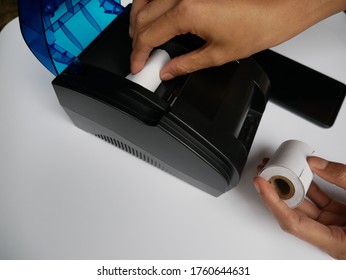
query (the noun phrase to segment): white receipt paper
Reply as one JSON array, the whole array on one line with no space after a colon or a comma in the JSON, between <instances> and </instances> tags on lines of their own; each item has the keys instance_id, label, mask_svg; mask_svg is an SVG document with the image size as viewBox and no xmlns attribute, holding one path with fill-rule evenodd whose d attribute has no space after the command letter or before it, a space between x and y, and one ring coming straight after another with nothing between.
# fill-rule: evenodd
<instances>
[{"instance_id":1,"label":"white receipt paper","mask_svg":"<svg viewBox=\"0 0 346 280\"><path fill-rule=\"evenodd\" d=\"M126 78L136 83L153 92L157 89L161 82L160 75L160 71L163 66L171 59L168 53L164 50L160 49L155 49L151 54L146 63L144 67L141 71L134 75L131 72Z\"/></svg>"},{"instance_id":2,"label":"white receipt paper","mask_svg":"<svg viewBox=\"0 0 346 280\"><path fill-rule=\"evenodd\" d=\"M267 164L258 175L270 182L276 190L281 199L291 208L297 207L304 199L313 178L313 174L307 162L307 157L313 154L314 150L305 143L297 140L289 140L282 143Z\"/></svg>"}]
</instances>

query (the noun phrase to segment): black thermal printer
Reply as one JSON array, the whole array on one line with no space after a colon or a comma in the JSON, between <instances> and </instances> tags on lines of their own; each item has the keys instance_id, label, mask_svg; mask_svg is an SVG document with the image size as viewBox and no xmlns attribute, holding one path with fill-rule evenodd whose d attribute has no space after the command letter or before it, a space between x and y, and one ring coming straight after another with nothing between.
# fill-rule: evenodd
<instances>
[{"instance_id":1,"label":"black thermal printer","mask_svg":"<svg viewBox=\"0 0 346 280\"><path fill-rule=\"evenodd\" d=\"M162 170L167 172L215 196L222 194L238 184L265 107L270 84L267 75L251 57L220 66L202 70L164 82L153 92L126 78L130 71L131 39L128 34L130 5L124 8L119 1L73 1L69 0L43 1L24 1L19 1L21 27L24 38L33 52L49 70L56 75L52 83L60 103L68 115L76 126ZM201 46L203 42L199 37L188 34L176 37L160 47L172 57L188 52ZM27 2L38 3L56 3L48 7L40 4L40 23L25 18ZM33 24L41 24L41 32L36 32L45 46L38 49L27 33ZM83 22L85 31L81 26L77 27L69 21L76 17ZM90 34L89 28L96 34L87 43L83 42L85 33ZM113 5L101 6L100 2L105 2ZM113 16L106 21L104 17ZM102 10L96 13L94 9Z\"/></svg>"}]
</instances>

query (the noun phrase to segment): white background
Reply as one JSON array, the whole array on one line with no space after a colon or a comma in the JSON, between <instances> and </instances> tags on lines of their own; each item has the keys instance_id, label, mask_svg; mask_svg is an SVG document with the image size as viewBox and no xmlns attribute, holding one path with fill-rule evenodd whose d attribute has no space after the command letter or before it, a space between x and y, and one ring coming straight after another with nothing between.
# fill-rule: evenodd
<instances>
[{"instance_id":1,"label":"white background","mask_svg":"<svg viewBox=\"0 0 346 280\"><path fill-rule=\"evenodd\" d=\"M256 166L264 156L270 156L282 142L288 139L299 139L314 147L320 155L335 161L346 162L345 136L346 108L344 103L336 122L332 128L324 129L312 124L273 104L268 104L253 145L239 186L217 198L211 196L159 170L75 127L59 104L51 84L54 76L39 63L24 43L16 18L0 34L0 259L329 259L328 255L316 248L282 231L253 188L252 179L256 172ZM299 36L274 49L346 83L346 15L339 14L322 22ZM335 190L333 194L345 199L342 192Z\"/></svg>"}]
</instances>

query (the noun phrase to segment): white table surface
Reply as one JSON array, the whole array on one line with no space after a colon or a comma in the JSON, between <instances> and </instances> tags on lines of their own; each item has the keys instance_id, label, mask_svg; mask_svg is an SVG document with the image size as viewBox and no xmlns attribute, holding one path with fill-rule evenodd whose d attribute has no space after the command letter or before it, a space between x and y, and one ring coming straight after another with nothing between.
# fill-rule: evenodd
<instances>
[{"instance_id":1,"label":"white table surface","mask_svg":"<svg viewBox=\"0 0 346 280\"><path fill-rule=\"evenodd\" d=\"M299 139L314 147L320 155L335 161L346 162L346 104L344 103L334 126L329 129L321 128L269 102L255 139L239 186L217 198L211 196L171 176L75 127L59 104L51 84L54 76L40 64L25 45L20 33L18 19L14 19L0 33L0 249L0 259L329 259L328 255L313 246L282 231L253 188L252 179L263 156L270 156L282 142L288 139ZM346 15L338 14L324 21L290 41L274 49L282 53L346 83ZM331 193L346 201L345 193L333 189ZM326 189L328 184L321 182Z\"/></svg>"}]
</instances>

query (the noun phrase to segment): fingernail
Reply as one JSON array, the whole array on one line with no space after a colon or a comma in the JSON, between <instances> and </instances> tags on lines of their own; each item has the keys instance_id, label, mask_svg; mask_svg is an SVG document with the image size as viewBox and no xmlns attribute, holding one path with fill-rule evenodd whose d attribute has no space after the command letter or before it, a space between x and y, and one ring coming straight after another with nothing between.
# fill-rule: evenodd
<instances>
[{"instance_id":1,"label":"fingernail","mask_svg":"<svg viewBox=\"0 0 346 280\"><path fill-rule=\"evenodd\" d=\"M166 80L170 80L174 78L175 76L168 72L163 73L161 75L161 79L165 81Z\"/></svg>"},{"instance_id":2,"label":"fingernail","mask_svg":"<svg viewBox=\"0 0 346 280\"><path fill-rule=\"evenodd\" d=\"M255 180L253 183L256 190L260 195L260 190L259 186Z\"/></svg>"},{"instance_id":3,"label":"fingernail","mask_svg":"<svg viewBox=\"0 0 346 280\"><path fill-rule=\"evenodd\" d=\"M324 159L317 157L310 157L309 160L309 165L313 167L321 170L325 169L328 164L328 161Z\"/></svg>"}]
</instances>

